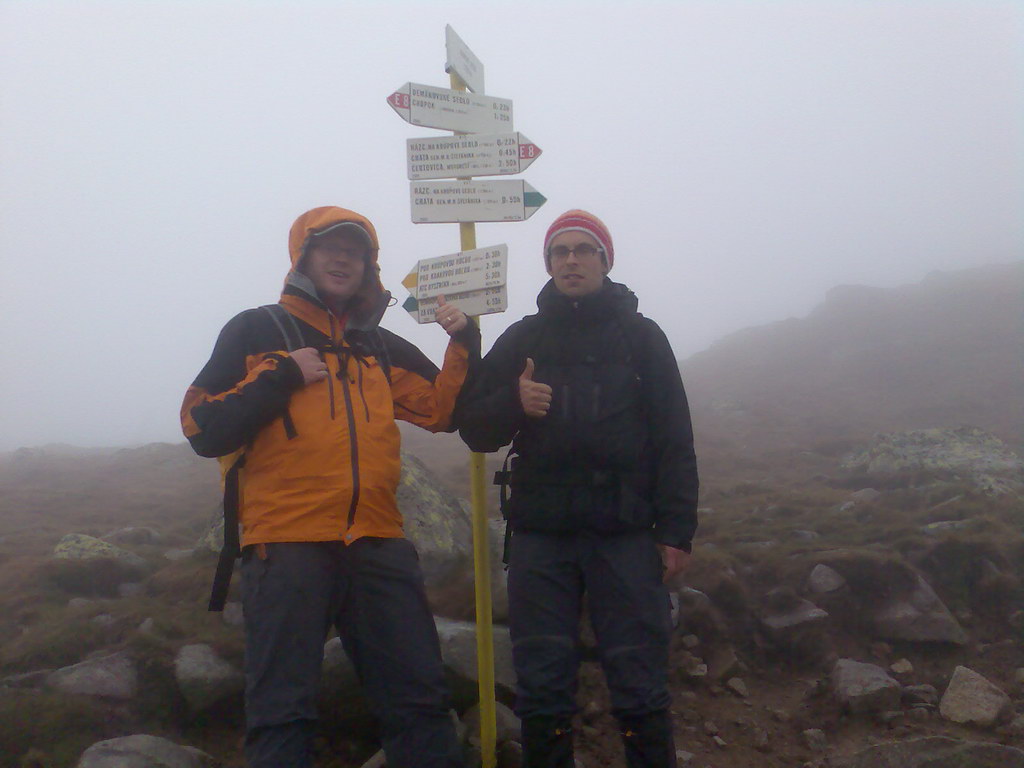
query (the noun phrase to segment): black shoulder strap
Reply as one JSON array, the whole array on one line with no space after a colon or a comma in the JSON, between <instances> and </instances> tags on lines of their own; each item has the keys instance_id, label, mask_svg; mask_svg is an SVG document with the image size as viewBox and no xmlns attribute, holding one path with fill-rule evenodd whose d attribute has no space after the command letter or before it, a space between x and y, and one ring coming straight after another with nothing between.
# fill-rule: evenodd
<instances>
[{"instance_id":1,"label":"black shoulder strap","mask_svg":"<svg viewBox=\"0 0 1024 768\"><path fill-rule=\"evenodd\" d=\"M235 561L241 554L238 528L239 520L240 479L239 472L244 465L245 457L244 451L235 461L224 477L224 497L223 501L224 529L224 541L219 557L208 608L209 611L222 611L227 597Z\"/></svg>"}]
</instances>

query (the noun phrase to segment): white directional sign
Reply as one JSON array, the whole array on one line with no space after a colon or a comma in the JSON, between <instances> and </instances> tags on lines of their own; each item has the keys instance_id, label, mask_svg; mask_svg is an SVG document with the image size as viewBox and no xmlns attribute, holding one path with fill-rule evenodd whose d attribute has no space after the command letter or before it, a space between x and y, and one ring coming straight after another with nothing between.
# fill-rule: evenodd
<instances>
[{"instance_id":1,"label":"white directional sign","mask_svg":"<svg viewBox=\"0 0 1024 768\"><path fill-rule=\"evenodd\" d=\"M407 171L409 180L516 174L526 169L541 153L541 149L519 132L501 134L474 134L459 136L407 139Z\"/></svg>"},{"instance_id":2,"label":"white directional sign","mask_svg":"<svg viewBox=\"0 0 1024 768\"><path fill-rule=\"evenodd\" d=\"M507 309L507 288L504 284L500 286L473 291L451 294L445 294L446 302L456 306L466 314L470 316L502 312ZM435 322L435 313L438 301L436 296L420 301L410 295L402 305L419 324Z\"/></svg>"},{"instance_id":3,"label":"white directional sign","mask_svg":"<svg viewBox=\"0 0 1024 768\"><path fill-rule=\"evenodd\" d=\"M527 219L546 201L545 197L523 180L465 180L458 181L410 182L410 194L412 223L492 222L507 221L521 221Z\"/></svg>"},{"instance_id":4,"label":"white directional sign","mask_svg":"<svg viewBox=\"0 0 1024 768\"><path fill-rule=\"evenodd\" d=\"M504 285L506 281L507 259L508 249L506 244L461 252L435 258L420 260L415 267L401 282L417 300L422 300L443 294L448 295Z\"/></svg>"},{"instance_id":5,"label":"white directional sign","mask_svg":"<svg viewBox=\"0 0 1024 768\"><path fill-rule=\"evenodd\" d=\"M482 63L461 39L450 25L446 25L446 61L445 72L454 72L466 85L474 93L482 94L484 90L484 67Z\"/></svg>"},{"instance_id":6,"label":"white directional sign","mask_svg":"<svg viewBox=\"0 0 1024 768\"><path fill-rule=\"evenodd\" d=\"M387 98L388 103L404 119L411 124L466 133L481 133L511 131L513 127L513 113L511 100L413 83L407 83Z\"/></svg>"}]
</instances>

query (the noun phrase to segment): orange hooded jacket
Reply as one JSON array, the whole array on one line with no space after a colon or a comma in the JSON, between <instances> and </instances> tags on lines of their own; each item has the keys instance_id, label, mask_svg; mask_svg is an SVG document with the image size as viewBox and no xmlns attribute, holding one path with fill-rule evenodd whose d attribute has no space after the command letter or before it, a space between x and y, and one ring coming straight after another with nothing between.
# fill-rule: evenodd
<instances>
[{"instance_id":1,"label":"orange hooded jacket","mask_svg":"<svg viewBox=\"0 0 1024 768\"><path fill-rule=\"evenodd\" d=\"M249 309L229 321L219 336L210 360L188 390L180 413L184 433L199 455L229 457L241 452L245 464L237 479L239 515L243 531L242 545L290 541L354 541L362 537L402 537L402 519L395 499L400 473L398 418L432 431L452 430L452 411L472 359L479 359L479 331L472 322L450 342L440 372L416 347L377 325L391 297L379 282L377 260L379 244L373 224L363 216L342 208L323 206L301 215L288 236L291 266L279 304L288 314L266 308ZM318 297L311 281L298 270L312 235L345 221L357 224L368 234L371 244L363 284L343 317L335 317ZM328 378L305 386L298 366L288 351L311 346L319 350L328 367Z\"/></svg>"}]
</instances>

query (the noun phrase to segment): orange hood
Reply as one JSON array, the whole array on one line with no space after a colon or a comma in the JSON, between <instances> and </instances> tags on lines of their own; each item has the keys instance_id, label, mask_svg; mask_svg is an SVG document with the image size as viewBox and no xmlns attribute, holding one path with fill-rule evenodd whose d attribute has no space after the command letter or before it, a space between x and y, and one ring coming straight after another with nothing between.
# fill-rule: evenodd
<instances>
[{"instance_id":1,"label":"orange hood","mask_svg":"<svg viewBox=\"0 0 1024 768\"><path fill-rule=\"evenodd\" d=\"M291 269L286 280L285 293L292 287L319 299L311 282L298 271L298 267L307 250L310 237L317 232L341 223L352 223L361 227L368 235L371 242L367 266L362 287L351 305L350 320L356 325L375 326L391 297L380 282L378 261L379 243L376 231L370 220L356 212L336 206L323 206L308 211L298 217L292 226L289 235L289 249Z\"/></svg>"}]
</instances>

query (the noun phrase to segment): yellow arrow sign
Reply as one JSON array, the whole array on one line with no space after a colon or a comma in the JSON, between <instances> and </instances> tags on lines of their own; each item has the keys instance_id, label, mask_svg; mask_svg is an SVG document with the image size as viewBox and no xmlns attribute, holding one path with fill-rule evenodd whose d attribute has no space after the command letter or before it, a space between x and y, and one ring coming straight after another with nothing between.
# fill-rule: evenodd
<instances>
[{"instance_id":1,"label":"yellow arrow sign","mask_svg":"<svg viewBox=\"0 0 1024 768\"><path fill-rule=\"evenodd\" d=\"M405 276L402 281L402 285L413 294L415 295L418 282L418 266Z\"/></svg>"}]
</instances>

